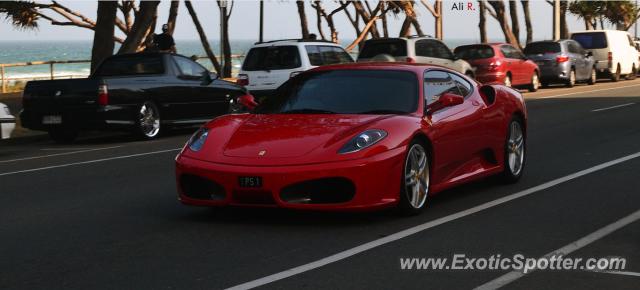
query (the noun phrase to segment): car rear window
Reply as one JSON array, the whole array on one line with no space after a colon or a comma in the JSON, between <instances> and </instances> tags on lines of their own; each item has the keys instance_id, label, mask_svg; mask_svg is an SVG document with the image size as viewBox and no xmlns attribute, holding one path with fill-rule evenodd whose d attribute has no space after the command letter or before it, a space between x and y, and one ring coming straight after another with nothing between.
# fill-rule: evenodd
<instances>
[{"instance_id":1,"label":"car rear window","mask_svg":"<svg viewBox=\"0 0 640 290\"><path fill-rule=\"evenodd\" d=\"M125 56L110 58L104 61L96 71L95 75L100 76L116 76L137 75L164 74L164 68L161 55L152 56L150 55L139 55L137 56Z\"/></svg>"},{"instance_id":2,"label":"car rear window","mask_svg":"<svg viewBox=\"0 0 640 290\"><path fill-rule=\"evenodd\" d=\"M561 47L559 43L553 42L533 42L528 44L524 50L525 55L532 55L552 53L557 53L561 52Z\"/></svg>"},{"instance_id":3,"label":"car rear window","mask_svg":"<svg viewBox=\"0 0 640 290\"><path fill-rule=\"evenodd\" d=\"M494 51L492 47L485 45L472 45L468 46L461 46L456 48L454 52L457 57L463 59L467 60L472 59L481 59L490 58L494 56Z\"/></svg>"},{"instance_id":4,"label":"car rear window","mask_svg":"<svg viewBox=\"0 0 640 290\"><path fill-rule=\"evenodd\" d=\"M362 59L372 58L378 55L385 54L390 55L394 57L407 56L407 48L406 41L399 39L394 40L372 41L365 42L364 47L357 58Z\"/></svg>"},{"instance_id":5,"label":"car rear window","mask_svg":"<svg viewBox=\"0 0 640 290\"><path fill-rule=\"evenodd\" d=\"M305 48L310 61L311 65L317 66L324 65L353 62L353 59L340 47L332 46L310 45L306 45Z\"/></svg>"},{"instance_id":6,"label":"car rear window","mask_svg":"<svg viewBox=\"0 0 640 290\"><path fill-rule=\"evenodd\" d=\"M300 67L301 63L297 46L271 46L269 47L256 47L251 49L244 61L242 69L246 71L260 71L292 69Z\"/></svg>"},{"instance_id":7,"label":"car rear window","mask_svg":"<svg viewBox=\"0 0 640 290\"><path fill-rule=\"evenodd\" d=\"M571 38L581 44L582 47L586 49L599 49L608 47L606 36L604 32L592 32L590 33L576 33L571 36Z\"/></svg>"},{"instance_id":8,"label":"car rear window","mask_svg":"<svg viewBox=\"0 0 640 290\"><path fill-rule=\"evenodd\" d=\"M330 70L305 73L288 81L275 92L271 97L264 100L256 110L256 113L313 113L317 112L347 114L378 114L393 113L404 114L416 111L419 98L418 91L419 87L416 75L412 72L389 70Z\"/></svg>"}]
</instances>

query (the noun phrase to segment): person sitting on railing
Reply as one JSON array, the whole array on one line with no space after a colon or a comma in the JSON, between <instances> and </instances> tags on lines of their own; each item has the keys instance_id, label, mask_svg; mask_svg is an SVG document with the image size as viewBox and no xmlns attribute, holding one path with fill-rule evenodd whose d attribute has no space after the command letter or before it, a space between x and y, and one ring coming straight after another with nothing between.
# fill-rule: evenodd
<instances>
[{"instance_id":1,"label":"person sitting on railing","mask_svg":"<svg viewBox=\"0 0 640 290\"><path fill-rule=\"evenodd\" d=\"M171 34L168 33L168 24L163 24L162 29L163 33L154 35L153 41L158 52L165 52L176 53L177 51L176 49L174 40Z\"/></svg>"}]
</instances>

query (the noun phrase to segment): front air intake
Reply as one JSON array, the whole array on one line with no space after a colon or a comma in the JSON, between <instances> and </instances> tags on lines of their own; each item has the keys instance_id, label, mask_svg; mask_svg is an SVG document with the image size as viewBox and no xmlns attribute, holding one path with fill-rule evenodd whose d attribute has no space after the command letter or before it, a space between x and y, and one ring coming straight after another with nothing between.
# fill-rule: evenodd
<instances>
[{"instance_id":1,"label":"front air intake","mask_svg":"<svg viewBox=\"0 0 640 290\"><path fill-rule=\"evenodd\" d=\"M284 202L298 204L326 204L343 203L352 200L355 194L355 186L352 181L346 178L338 177L334 177L332 178L325 178L306 181L290 185L282 189L280 193L280 197Z\"/></svg>"}]
</instances>

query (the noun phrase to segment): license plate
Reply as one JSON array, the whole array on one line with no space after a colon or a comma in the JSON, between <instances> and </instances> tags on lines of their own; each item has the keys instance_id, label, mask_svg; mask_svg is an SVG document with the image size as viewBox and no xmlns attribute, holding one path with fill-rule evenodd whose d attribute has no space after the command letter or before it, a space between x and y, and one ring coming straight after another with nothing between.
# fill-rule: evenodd
<instances>
[{"instance_id":1,"label":"license plate","mask_svg":"<svg viewBox=\"0 0 640 290\"><path fill-rule=\"evenodd\" d=\"M261 177L255 176L252 176L248 177L239 177L238 182L239 180L239 185L240 187L249 188L257 188L262 187L262 181Z\"/></svg>"},{"instance_id":2,"label":"license plate","mask_svg":"<svg viewBox=\"0 0 640 290\"><path fill-rule=\"evenodd\" d=\"M48 116L43 116L42 121L43 124L61 124L62 122L62 117L59 115L52 115Z\"/></svg>"}]
</instances>

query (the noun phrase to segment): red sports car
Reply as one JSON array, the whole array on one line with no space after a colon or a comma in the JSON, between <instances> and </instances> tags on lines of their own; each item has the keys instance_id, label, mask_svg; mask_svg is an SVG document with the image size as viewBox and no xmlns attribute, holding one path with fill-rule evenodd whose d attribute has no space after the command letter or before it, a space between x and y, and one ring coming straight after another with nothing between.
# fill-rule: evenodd
<instances>
[{"instance_id":1,"label":"red sports car","mask_svg":"<svg viewBox=\"0 0 640 290\"><path fill-rule=\"evenodd\" d=\"M475 75L477 80L483 83L487 83L498 82L510 87L526 87L529 91L533 92L537 91L540 86L540 71L536 63L528 59L520 50L509 44L503 43L493 43L489 44L480 44L459 46L454 51L456 56L469 62L475 69Z\"/></svg>"},{"instance_id":2,"label":"red sports car","mask_svg":"<svg viewBox=\"0 0 640 290\"><path fill-rule=\"evenodd\" d=\"M322 210L362 210L396 206L405 213L417 213L423 208L428 197L450 187L495 174L501 174L506 181L516 182L524 172L527 114L521 93L500 85L481 85L466 76L442 67L417 64L387 63L358 63L319 67L292 78L249 113L221 116L209 122L190 139L176 159L176 175L180 200L183 204L206 206L259 206ZM248 95L238 98L241 103L253 106L252 97Z\"/></svg>"}]
</instances>

